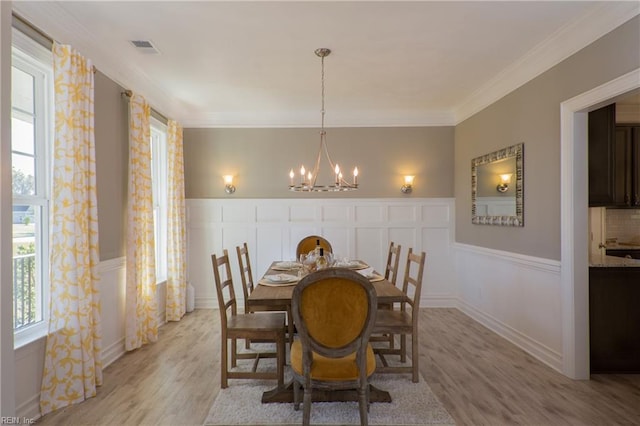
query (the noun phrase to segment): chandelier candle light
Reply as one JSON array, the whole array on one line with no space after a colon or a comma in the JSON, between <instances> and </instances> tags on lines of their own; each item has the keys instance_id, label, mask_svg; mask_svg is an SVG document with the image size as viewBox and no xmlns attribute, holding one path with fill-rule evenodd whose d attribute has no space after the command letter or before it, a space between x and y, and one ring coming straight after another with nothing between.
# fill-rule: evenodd
<instances>
[{"instance_id":1,"label":"chandelier candle light","mask_svg":"<svg viewBox=\"0 0 640 426\"><path fill-rule=\"evenodd\" d=\"M353 171L353 182L349 183L344 179L343 174L338 164L334 164L330 157L326 141L326 132L324 128L325 115L324 76L324 58L330 54L332 50L325 48L320 48L315 50L315 54L321 58L321 96L322 100L321 109L321 119L320 144L315 164L313 170L307 171L303 164L300 168L300 182L296 185L295 178L295 174L293 168L289 172L290 181L289 186L289 191L300 192L323 192L350 191L358 189L357 177L359 172L356 166ZM319 173L322 154L324 152L335 178L333 184L329 185L321 185L317 183L317 178Z\"/></svg>"}]
</instances>

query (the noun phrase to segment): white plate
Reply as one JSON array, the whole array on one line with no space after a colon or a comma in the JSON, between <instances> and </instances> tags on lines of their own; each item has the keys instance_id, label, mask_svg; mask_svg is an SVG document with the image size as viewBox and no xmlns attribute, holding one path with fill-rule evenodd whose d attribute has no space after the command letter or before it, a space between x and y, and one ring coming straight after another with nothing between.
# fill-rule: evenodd
<instances>
[{"instance_id":1,"label":"white plate","mask_svg":"<svg viewBox=\"0 0 640 426\"><path fill-rule=\"evenodd\" d=\"M368 265L364 263L357 260L352 260L348 261L340 261L336 262L334 266L352 269L363 269L368 267Z\"/></svg>"},{"instance_id":2,"label":"white plate","mask_svg":"<svg viewBox=\"0 0 640 426\"><path fill-rule=\"evenodd\" d=\"M267 281L273 283L289 283L294 282L298 280L298 277L296 276L285 274L274 274L272 275L265 275L264 278Z\"/></svg>"},{"instance_id":3,"label":"white plate","mask_svg":"<svg viewBox=\"0 0 640 426\"><path fill-rule=\"evenodd\" d=\"M301 267L301 264L297 262L293 261L283 261L275 263L274 268L274 269L279 270L284 270L297 269Z\"/></svg>"}]
</instances>

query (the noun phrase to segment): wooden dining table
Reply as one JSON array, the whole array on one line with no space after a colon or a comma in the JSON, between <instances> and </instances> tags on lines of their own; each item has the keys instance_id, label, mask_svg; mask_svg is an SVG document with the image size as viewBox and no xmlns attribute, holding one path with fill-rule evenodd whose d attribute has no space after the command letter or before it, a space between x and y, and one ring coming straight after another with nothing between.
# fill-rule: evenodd
<instances>
[{"instance_id":1,"label":"wooden dining table","mask_svg":"<svg viewBox=\"0 0 640 426\"><path fill-rule=\"evenodd\" d=\"M283 274L297 275L298 271L294 269L287 271L277 267L279 261L274 261L270 266L247 299L249 310L253 307L282 307L288 314L289 333L293 332L293 327L291 315L291 302L293 291L297 282L278 285L263 285L259 283L268 275ZM376 292L377 300L379 305L403 302L408 299L402 290L383 277L379 277L371 282ZM357 391L329 391L322 392L314 391L312 398L317 402L340 401L358 401ZM265 392L262 397L262 403L277 402L293 402L293 390L292 383L288 383L283 387L279 387ZM391 402L391 397L388 392L370 385L370 402Z\"/></svg>"}]
</instances>

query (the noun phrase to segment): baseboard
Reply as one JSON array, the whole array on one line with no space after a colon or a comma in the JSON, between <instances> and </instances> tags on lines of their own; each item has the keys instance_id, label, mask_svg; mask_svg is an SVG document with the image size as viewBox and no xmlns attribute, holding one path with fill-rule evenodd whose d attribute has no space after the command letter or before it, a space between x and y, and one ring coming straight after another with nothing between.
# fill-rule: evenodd
<instances>
[{"instance_id":1,"label":"baseboard","mask_svg":"<svg viewBox=\"0 0 640 426\"><path fill-rule=\"evenodd\" d=\"M527 336L495 318L477 309L473 306L459 299L458 300L458 309L479 323L520 348L529 354L558 372L562 373L562 355L557 352Z\"/></svg>"},{"instance_id":2,"label":"baseboard","mask_svg":"<svg viewBox=\"0 0 640 426\"><path fill-rule=\"evenodd\" d=\"M217 301L217 299L213 297L199 297L201 298L196 297L195 300L195 309L218 309L219 307Z\"/></svg>"},{"instance_id":3,"label":"baseboard","mask_svg":"<svg viewBox=\"0 0 640 426\"><path fill-rule=\"evenodd\" d=\"M125 338L123 337L114 343L103 349L102 354L102 359L103 369L110 365L118 359L125 354Z\"/></svg>"},{"instance_id":4,"label":"baseboard","mask_svg":"<svg viewBox=\"0 0 640 426\"><path fill-rule=\"evenodd\" d=\"M422 295L420 299L420 307L433 308L457 308L458 304L458 298L453 296L449 294L429 294L425 295Z\"/></svg>"},{"instance_id":5,"label":"baseboard","mask_svg":"<svg viewBox=\"0 0 640 426\"><path fill-rule=\"evenodd\" d=\"M40 410L39 402L40 396L40 392L31 397L26 401L16 407L16 417L21 420L26 419L30 421L37 421L41 417ZM23 421L24 424L30 424L25 421Z\"/></svg>"}]
</instances>

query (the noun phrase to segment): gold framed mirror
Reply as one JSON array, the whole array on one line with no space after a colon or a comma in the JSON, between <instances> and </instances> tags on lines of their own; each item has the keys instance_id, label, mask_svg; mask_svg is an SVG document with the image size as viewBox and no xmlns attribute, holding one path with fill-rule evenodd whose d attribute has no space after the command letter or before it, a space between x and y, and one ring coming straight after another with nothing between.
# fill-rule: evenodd
<instances>
[{"instance_id":1,"label":"gold framed mirror","mask_svg":"<svg viewBox=\"0 0 640 426\"><path fill-rule=\"evenodd\" d=\"M523 168L524 156L524 144L521 143L472 159L472 224L524 227L524 199L523 188L524 172Z\"/></svg>"}]
</instances>

